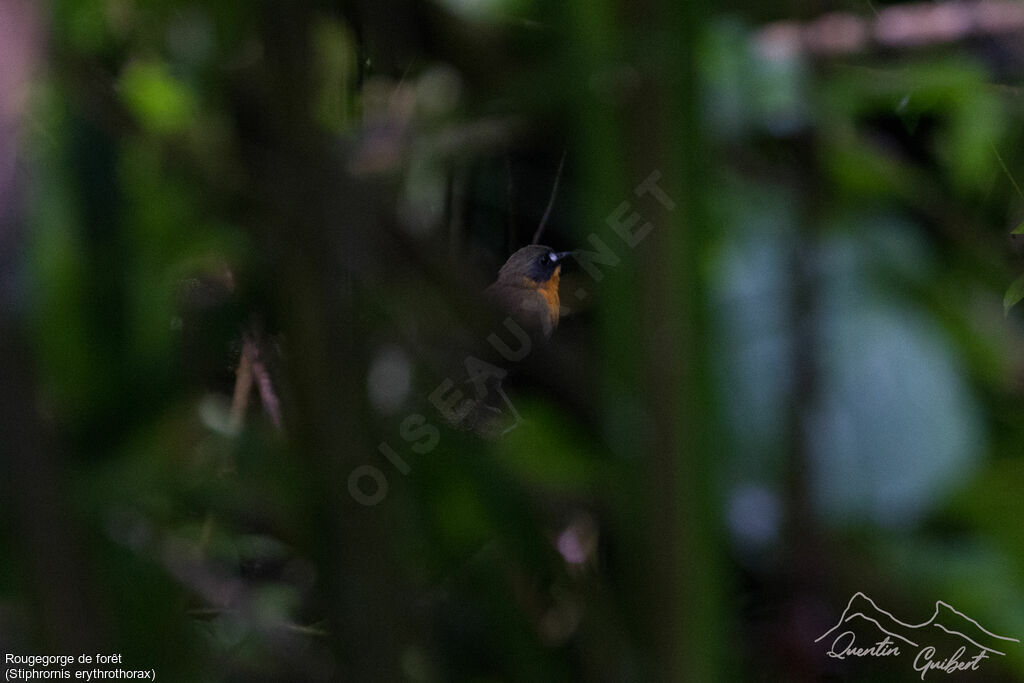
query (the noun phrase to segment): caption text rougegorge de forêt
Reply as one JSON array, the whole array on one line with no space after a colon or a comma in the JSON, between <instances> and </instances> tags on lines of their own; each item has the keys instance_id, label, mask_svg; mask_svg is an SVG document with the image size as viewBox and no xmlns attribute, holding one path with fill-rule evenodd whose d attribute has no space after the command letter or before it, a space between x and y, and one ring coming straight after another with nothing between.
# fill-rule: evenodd
<instances>
[{"instance_id":1,"label":"caption text rougegorge de for\u00eat","mask_svg":"<svg viewBox=\"0 0 1024 683\"><path fill-rule=\"evenodd\" d=\"M5 681L54 680L79 680L84 681L107 680L156 680L156 669L147 669L123 668L122 654L86 653L75 655L31 655L4 653Z\"/></svg>"}]
</instances>

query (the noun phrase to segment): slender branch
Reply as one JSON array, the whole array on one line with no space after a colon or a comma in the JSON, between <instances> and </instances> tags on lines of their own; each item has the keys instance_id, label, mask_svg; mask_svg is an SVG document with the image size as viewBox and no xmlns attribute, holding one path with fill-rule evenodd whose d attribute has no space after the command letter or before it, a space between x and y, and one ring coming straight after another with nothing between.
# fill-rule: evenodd
<instances>
[{"instance_id":1,"label":"slender branch","mask_svg":"<svg viewBox=\"0 0 1024 683\"><path fill-rule=\"evenodd\" d=\"M236 433L241 428L248 406L249 396L254 385L258 390L264 410L276 428L281 429L281 417L280 402L274 390L270 374L261 358L259 341L254 333L247 332L243 336L243 346L237 371L230 416L232 432Z\"/></svg>"},{"instance_id":2,"label":"slender branch","mask_svg":"<svg viewBox=\"0 0 1024 683\"><path fill-rule=\"evenodd\" d=\"M253 384L253 374L252 365L248 351L249 340L247 338L243 345L243 349L240 355L230 413L230 423L231 433L236 434L241 429L248 406L249 397Z\"/></svg>"},{"instance_id":3,"label":"slender branch","mask_svg":"<svg viewBox=\"0 0 1024 683\"><path fill-rule=\"evenodd\" d=\"M265 411L277 429L281 430L281 419L280 402L273 388L269 373L261 360L257 359L252 364L252 370L256 381L256 385L260 395L262 404Z\"/></svg>"},{"instance_id":4,"label":"slender branch","mask_svg":"<svg viewBox=\"0 0 1024 683\"><path fill-rule=\"evenodd\" d=\"M567 152L563 150L556 175L550 199L541 220L533 237L532 244L538 244L544 230L553 207L559 186Z\"/></svg>"}]
</instances>

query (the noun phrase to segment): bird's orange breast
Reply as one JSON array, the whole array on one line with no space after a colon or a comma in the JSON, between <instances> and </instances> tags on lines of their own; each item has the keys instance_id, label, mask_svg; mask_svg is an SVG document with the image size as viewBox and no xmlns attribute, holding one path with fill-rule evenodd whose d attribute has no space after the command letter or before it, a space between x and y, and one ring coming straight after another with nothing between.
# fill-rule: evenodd
<instances>
[{"instance_id":1,"label":"bird's orange breast","mask_svg":"<svg viewBox=\"0 0 1024 683\"><path fill-rule=\"evenodd\" d=\"M552 324L556 326L559 320L560 302L559 295L560 265L556 267L552 276L545 283L534 283L530 281L532 285L536 287L537 292L541 295L547 307Z\"/></svg>"}]
</instances>

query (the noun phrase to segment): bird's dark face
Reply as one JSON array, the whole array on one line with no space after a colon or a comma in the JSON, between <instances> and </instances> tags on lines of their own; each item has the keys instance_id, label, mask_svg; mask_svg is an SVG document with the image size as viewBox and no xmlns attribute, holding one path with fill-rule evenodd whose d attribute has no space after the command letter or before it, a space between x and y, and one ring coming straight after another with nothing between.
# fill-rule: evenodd
<instances>
[{"instance_id":1,"label":"bird's dark face","mask_svg":"<svg viewBox=\"0 0 1024 683\"><path fill-rule=\"evenodd\" d=\"M542 285L550 280L557 273L561 262L572 252L555 252L547 246L537 245L530 245L520 249L513 254L501 269L499 279L506 282L512 282L524 277L528 278L537 284Z\"/></svg>"}]
</instances>

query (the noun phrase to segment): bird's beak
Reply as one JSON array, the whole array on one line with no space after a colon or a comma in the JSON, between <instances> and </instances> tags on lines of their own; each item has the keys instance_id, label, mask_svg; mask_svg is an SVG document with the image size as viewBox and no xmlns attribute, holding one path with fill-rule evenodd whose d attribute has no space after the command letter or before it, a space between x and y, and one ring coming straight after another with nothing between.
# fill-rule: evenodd
<instances>
[{"instance_id":1,"label":"bird's beak","mask_svg":"<svg viewBox=\"0 0 1024 683\"><path fill-rule=\"evenodd\" d=\"M576 254L578 252L574 250L573 251L557 252L554 253L556 263L560 262L565 259Z\"/></svg>"}]
</instances>

